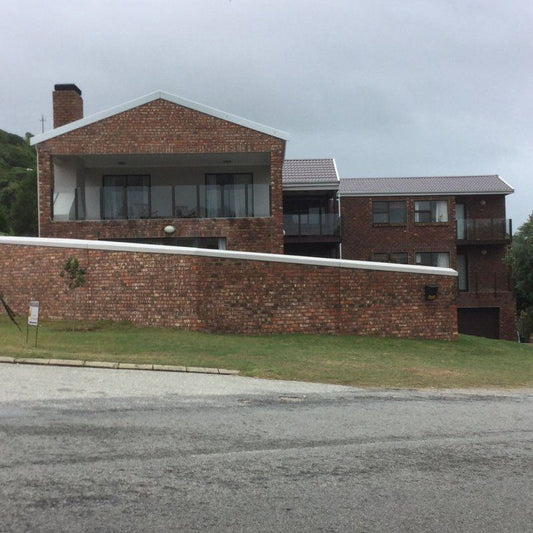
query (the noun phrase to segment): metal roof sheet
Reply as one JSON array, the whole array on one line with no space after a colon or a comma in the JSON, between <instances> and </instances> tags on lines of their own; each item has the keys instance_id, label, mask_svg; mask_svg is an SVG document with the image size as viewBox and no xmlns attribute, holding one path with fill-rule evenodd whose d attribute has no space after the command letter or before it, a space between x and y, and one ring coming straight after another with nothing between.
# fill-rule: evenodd
<instances>
[{"instance_id":1,"label":"metal roof sheet","mask_svg":"<svg viewBox=\"0 0 533 533\"><path fill-rule=\"evenodd\" d=\"M478 176L451 176L429 177L400 177L378 178L345 178L340 180L339 189L341 196L400 195L420 195L424 194L439 195L490 194L510 194L515 190L498 175L480 175Z\"/></svg>"}]
</instances>

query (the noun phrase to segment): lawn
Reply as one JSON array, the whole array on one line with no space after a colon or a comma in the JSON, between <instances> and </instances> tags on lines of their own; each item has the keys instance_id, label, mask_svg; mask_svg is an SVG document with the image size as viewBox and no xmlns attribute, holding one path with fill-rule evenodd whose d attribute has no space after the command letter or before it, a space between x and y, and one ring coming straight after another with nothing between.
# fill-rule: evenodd
<instances>
[{"instance_id":1,"label":"lawn","mask_svg":"<svg viewBox=\"0 0 533 533\"><path fill-rule=\"evenodd\" d=\"M251 336L203 333L172 329L136 327L125 323L97 322L93 323L79 322L77 331L71 331L71 324L64 322L42 322L39 329L38 346L33 347L35 328L31 328L28 345L24 334L20 333L5 316L0 316L0 354L15 357L57 358L142 363L173 364L187 366L214 367L239 370L245 376L342 384L367 387L420 388L512 388L533 386L533 346L461 335L457 342L408 339L390 339L350 336L304 335L300 334Z\"/></svg>"}]
</instances>

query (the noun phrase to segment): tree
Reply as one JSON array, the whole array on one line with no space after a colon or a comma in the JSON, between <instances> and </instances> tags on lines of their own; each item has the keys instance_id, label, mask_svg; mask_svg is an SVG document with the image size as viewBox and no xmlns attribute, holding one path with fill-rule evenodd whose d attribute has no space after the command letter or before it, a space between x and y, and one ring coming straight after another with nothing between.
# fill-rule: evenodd
<instances>
[{"instance_id":1,"label":"tree","mask_svg":"<svg viewBox=\"0 0 533 533\"><path fill-rule=\"evenodd\" d=\"M0 130L0 233L31 236L37 234L37 191L36 168L36 153L34 148L29 145L30 134L26 134L26 139Z\"/></svg>"},{"instance_id":2,"label":"tree","mask_svg":"<svg viewBox=\"0 0 533 533\"><path fill-rule=\"evenodd\" d=\"M7 214L7 211L4 206L0 205L0 235L4 234L8 234L10 230L9 222L9 218Z\"/></svg>"},{"instance_id":3,"label":"tree","mask_svg":"<svg viewBox=\"0 0 533 533\"><path fill-rule=\"evenodd\" d=\"M533 307L533 212L527 221L521 226L513 237L513 241L507 255L507 262L511 267L514 286L517 296L519 308L524 309Z\"/></svg>"},{"instance_id":4,"label":"tree","mask_svg":"<svg viewBox=\"0 0 533 533\"><path fill-rule=\"evenodd\" d=\"M73 318L72 329L74 332L77 312L77 293L76 289L84 285L86 280L85 276L87 270L81 267L77 258L69 257L62 270L59 275L67 280L69 290L74 294Z\"/></svg>"}]
</instances>

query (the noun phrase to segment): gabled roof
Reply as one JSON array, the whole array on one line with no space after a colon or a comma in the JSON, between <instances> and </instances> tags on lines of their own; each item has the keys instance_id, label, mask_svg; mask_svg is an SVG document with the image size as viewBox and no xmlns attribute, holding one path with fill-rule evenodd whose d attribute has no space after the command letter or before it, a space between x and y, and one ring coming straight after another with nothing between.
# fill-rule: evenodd
<instances>
[{"instance_id":1,"label":"gabled roof","mask_svg":"<svg viewBox=\"0 0 533 533\"><path fill-rule=\"evenodd\" d=\"M285 132L248 120L202 104L174 95L158 90L146 95L94 114L41 134L36 135L30 139L31 145L35 145L47 140L74 130L91 124L156 100L162 99L187 108L212 116L225 120L262 133L281 139L288 140L289 135Z\"/></svg>"},{"instance_id":2,"label":"gabled roof","mask_svg":"<svg viewBox=\"0 0 533 533\"><path fill-rule=\"evenodd\" d=\"M351 178L341 179L339 189L341 196L378 196L453 195L494 194L509 194L514 192L513 188L497 175L482 175L480 176L457 176L423 177L369 178Z\"/></svg>"},{"instance_id":3,"label":"gabled roof","mask_svg":"<svg viewBox=\"0 0 533 533\"><path fill-rule=\"evenodd\" d=\"M284 190L307 190L311 189L316 190L325 189L329 190L338 189L339 183L339 179L334 159L330 158L323 159L296 159L284 161L282 178Z\"/></svg>"}]
</instances>

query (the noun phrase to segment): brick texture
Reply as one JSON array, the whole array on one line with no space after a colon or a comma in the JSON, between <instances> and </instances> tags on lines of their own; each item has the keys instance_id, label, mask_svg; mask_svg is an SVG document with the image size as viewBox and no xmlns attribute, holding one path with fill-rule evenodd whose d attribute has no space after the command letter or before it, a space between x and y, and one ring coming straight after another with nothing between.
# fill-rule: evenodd
<instances>
[{"instance_id":1,"label":"brick texture","mask_svg":"<svg viewBox=\"0 0 533 533\"><path fill-rule=\"evenodd\" d=\"M389 201L406 200L407 206L407 222L402 225L394 225L372 224L372 197L342 197L341 202L342 228L342 255L343 259L371 260L373 253L408 252L409 263L414 264L416 252L449 252L451 265L455 265L456 255L455 205L454 197L434 197L429 196L417 198L379 197L374 200ZM419 200L448 200L449 214L449 223L414 223L414 203Z\"/></svg>"},{"instance_id":2,"label":"brick texture","mask_svg":"<svg viewBox=\"0 0 533 533\"><path fill-rule=\"evenodd\" d=\"M53 93L53 126L56 128L83 118L83 100L81 95L74 90L55 90Z\"/></svg>"},{"instance_id":3,"label":"brick texture","mask_svg":"<svg viewBox=\"0 0 533 533\"><path fill-rule=\"evenodd\" d=\"M60 273L68 257L77 257L87 270L87 284L78 290L78 314L85 319L127 321L140 325L177 327L198 330L252 334L261 333L316 333L428 338L454 340L457 334L455 303L455 277L393 272L349 269L309 265L225 258L73 249L0 244L0 284L7 300L17 313L26 314L29 300L40 300L42 318L61 319L70 318L72 298ZM439 285L439 296L435 301L427 302L424 297L424 285Z\"/></svg>"},{"instance_id":4,"label":"brick texture","mask_svg":"<svg viewBox=\"0 0 533 533\"><path fill-rule=\"evenodd\" d=\"M499 339L516 340L516 300L511 286L509 269L504 261L507 246L499 243L458 245L457 240L455 208L456 202L465 204L467 218L478 219L494 219L505 218L505 195L489 195L479 196L474 195L457 197L453 196L399 197L377 197L373 200L405 200L407 204L407 222L402 225L385 225L372 223L372 197L342 197L341 202L342 224L342 259L370 260L375 253L408 252L408 263L414 264L416 252L448 252L450 256L450 267L457 269L457 253L465 253L467 260L468 277L469 283L468 290L458 292L456 303L457 308L477 308L494 307L500 309L500 322ZM449 223L417 224L414 220L414 202L418 200L447 200L449 209Z\"/></svg>"},{"instance_id":5,"label":"brick texture","mask_svg":"<svg viewBox=\"0 0 533 533\"><path fill-rule=\"evenodd\" d=\"M39 229L41 237L101 238L164 237L163 227L169 223L177 228L176 236L189 237L226 236L228 249L277 253L283 253L282 169L286 141L265 134L164 100L159 99L47 140L38 145L40 207L39 212ZM271 184L271 217L235 220L221 219L185 219L114 221L53 222L52 217L53 183L53 155L108 154L156 154L181 153L194 154L217 153L238 153L257 152L270 154Z\"/></svg>"}]
</instances>

